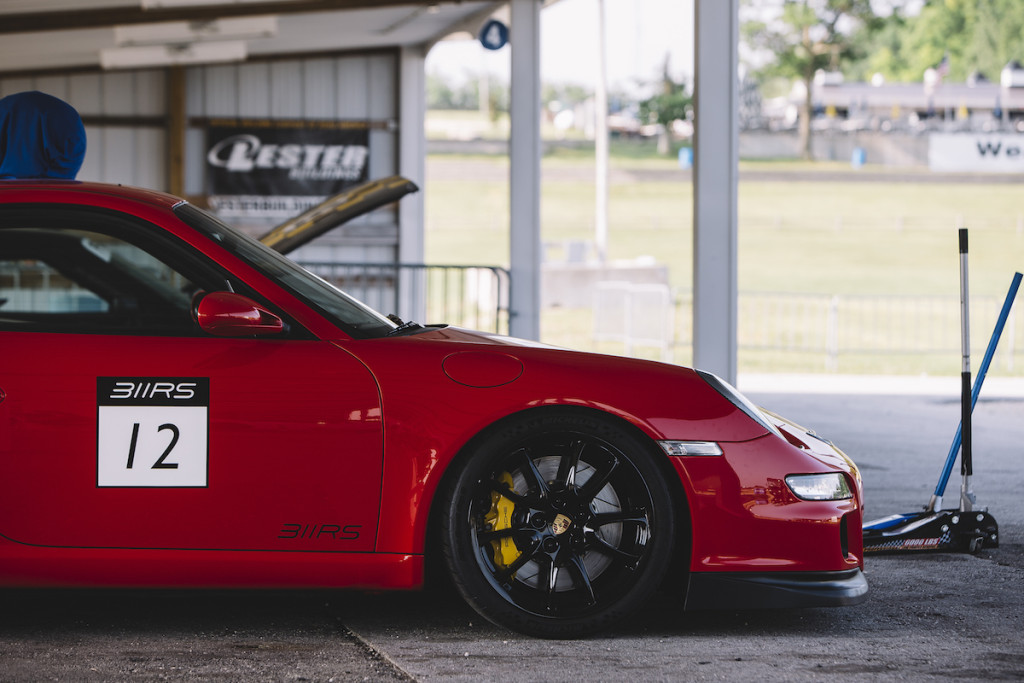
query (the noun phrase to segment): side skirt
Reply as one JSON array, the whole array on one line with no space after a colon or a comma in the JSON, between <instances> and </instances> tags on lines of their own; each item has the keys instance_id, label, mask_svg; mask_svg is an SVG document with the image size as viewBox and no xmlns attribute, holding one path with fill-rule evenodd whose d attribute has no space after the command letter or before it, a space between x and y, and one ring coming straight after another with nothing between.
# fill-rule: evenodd
<instances>
[{"instance_id":1,"label":"side skirt","mask_svg":"<svg viewBox=\"0 0 1024 683\"><path fill-rule=\"evenodd\" d=\"M94 549L30 547L0 543L0 585L10 587L60 587L231 588L346 588L380 590L421 588L423 581L423 556L399 554L192 550Z\"/></svg>"}]
</instances>

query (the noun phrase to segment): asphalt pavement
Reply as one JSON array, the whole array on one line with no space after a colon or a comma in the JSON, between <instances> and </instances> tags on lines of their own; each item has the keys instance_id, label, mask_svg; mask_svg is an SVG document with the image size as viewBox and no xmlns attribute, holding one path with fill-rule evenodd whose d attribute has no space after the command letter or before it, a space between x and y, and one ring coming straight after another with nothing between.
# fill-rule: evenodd
<instances>
[{"instance_id":1,"label":"asphalt pavement","mask_svg":"<svg viewBox=\"0 0 1024 683\"><path fill-rule=\"evenodd\" d=\"M416 681L500 680L505 681L699 681L708 680L819 681L839 674L846 680L1024 680L1024 474L1024 392L1019 384L990 381L974 413L975 475L972 483L979 502L1000 522L1001 546L975 555L928 553L911 556L870 556L865 566L871 592L867 603L847 608L683 613L667 597L616 631L583 641L541 641L512 634L485 623L449 595L383 596L371 608L355 607L339 616L355 634ZM830 438L857 461L865 481L868 519L922 509L934 490L960 418L959 380L815 377L741 377L740 386L758 403ZM946 490L947 507L957 504L960 481L957 475Z\"/></svg>"},{"instance_id":2,"label":"asphalt pavement","mask_svg":"<svg viewBox=\"0 0 1024 683\"><path fill-rule=\"evenodd\" d=\"M255 680L292 681L414 680L419 681L694 681L713 680L818 681L840 675L847 681L1024 680L1024 419L1024 387L990 377L974 414L975 494L1000 523L1001 546L974 554L928 553L911 556L870 556L865 567L871 591L867 603L846 608L680 613L677 602L665 597L613 631L582 641L535 640L499 629L480 619L449 592L441 590L415 594L367 594L331 591L272 592L130 591L0 591L0 681ZM813 377L742 377L739 386L758 403L815 430L836 443L857 461L864 476L869 519L920 509L930 498L959 421L959 380ZM947 506L955 504L960 481L955 475L946 494Z\"/></svg>"}]
</instances>

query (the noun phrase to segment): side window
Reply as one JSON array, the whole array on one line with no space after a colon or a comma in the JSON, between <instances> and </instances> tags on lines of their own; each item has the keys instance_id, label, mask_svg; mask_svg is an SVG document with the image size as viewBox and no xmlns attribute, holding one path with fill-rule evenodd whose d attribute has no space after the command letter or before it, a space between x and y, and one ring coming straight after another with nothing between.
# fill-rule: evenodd
<instances>
[{"instance_id":1,"label":"side window","mask_svg":"<svg viewBox=\"0 0 1024 683\"><path fill-rule=\"evenodd\" d=\"M94 293L78 286L49 264L39 260L13 258L0 256L0 306L4 313L46 313L99 312L108 310L108 303Z\"/></svg>"},{"instance_id":2,"label":"side window","mask_svg":"<svg viewBox=\"0 0 1024 683\"><path fill-rule=\"evenodd\" d=\"M46 227L0 229L0 329L45 332L163 335L194 335L199 333L192 320L190 307L192 295L202 287L149 252L116 236L88 230Z\"/></svg>"}]
</instances>

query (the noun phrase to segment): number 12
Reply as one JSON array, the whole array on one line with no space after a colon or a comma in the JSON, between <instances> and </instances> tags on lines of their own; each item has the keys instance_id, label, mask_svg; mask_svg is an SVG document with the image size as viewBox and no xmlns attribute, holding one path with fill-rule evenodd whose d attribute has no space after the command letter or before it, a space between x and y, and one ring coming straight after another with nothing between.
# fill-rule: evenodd
<instances>
[{"instance_id":1,"label":"number 12","mask_svg":"<svg viewBox=\"0 0 1024 683\"><path fill-rule=\"evenodd\" d=\"M158 432L166 430L170 430L172 434L171 440L163 453L152 466L151 469L178 469L178 463L164 461L178 442L180 435L179 429L176 425L169 423L165 423L158 428ZM140 425L139 423L134 423L127 462L127 469L133 468Z\"/></svg>"}]
</instances>

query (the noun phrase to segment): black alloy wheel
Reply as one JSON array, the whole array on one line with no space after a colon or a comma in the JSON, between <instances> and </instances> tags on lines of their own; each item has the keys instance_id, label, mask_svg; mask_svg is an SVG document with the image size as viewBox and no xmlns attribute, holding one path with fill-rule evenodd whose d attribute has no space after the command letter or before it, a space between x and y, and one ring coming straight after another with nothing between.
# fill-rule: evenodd
<instances>
[{"instance_id":1,"label":"black alloy wheel","mask_svg":"<svg viewBox=\"0 0 1024 683\"><path fill-rule=\"evenodd\" d=\"M579 637L612 626L646 602L661 583L671 559L674 542L674 524L671 497L653 446L609 419L581 412L559 410L521 419L492 434L475 447L458 476L449 480L442 547L455 583L467 601L484 616L501 626L540 637Z\"/></svg>"}]
</instances>

